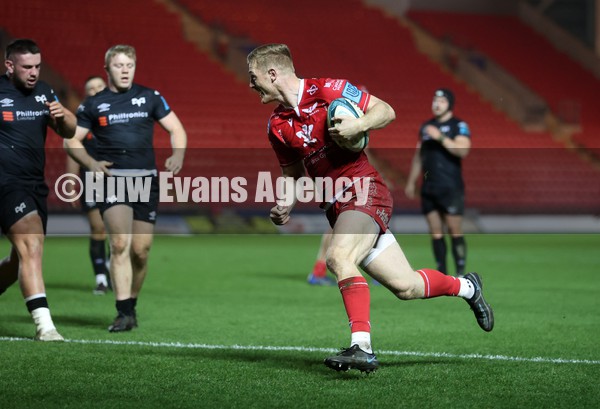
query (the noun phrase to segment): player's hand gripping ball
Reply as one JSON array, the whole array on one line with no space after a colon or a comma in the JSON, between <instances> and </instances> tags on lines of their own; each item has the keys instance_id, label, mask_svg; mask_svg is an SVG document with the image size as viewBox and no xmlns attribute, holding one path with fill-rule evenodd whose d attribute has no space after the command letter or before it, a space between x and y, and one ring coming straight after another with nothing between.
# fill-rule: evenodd
<instances>
[{"instance_id":1,"label":"player's hand gripping ball","mask_svg":"<svg viewBox=\"0 0 600 409\"><path fill-rule=\"evenodd\" d=\"M327 115L327 124L329 128L334 126L333 118L351 117L358 118L362 117L364 113L355 103L348 99L344 98L339 98L332 101L328 108ZM355 152L359 152L368 146L369 138L368 131L358 134L349 139L343 138L333 138L335 143L342 148Z\"/></svg>"}]
</instances>

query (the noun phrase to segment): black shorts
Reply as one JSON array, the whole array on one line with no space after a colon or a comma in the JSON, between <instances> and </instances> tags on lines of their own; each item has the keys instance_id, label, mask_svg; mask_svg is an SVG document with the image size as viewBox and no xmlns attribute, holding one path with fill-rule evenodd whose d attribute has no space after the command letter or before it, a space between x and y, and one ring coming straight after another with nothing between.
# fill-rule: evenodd
<instances>
[{"instance_id":1,"label":"black shorts","mask_svg":"<svg viewBox=\"0 0 600 409\"><path fill-rule=\"evenodd\" d=\"M0 228L5 235L11 227L22 218L33 211L37 211L42 221L44 233L46 233L48 216L47 204L48 188L44 182L36 185L8 185L0 186Z\"/></svg>"},{"instance_id":2,"label":"black shorts","mask_svg":"<svg viewBox=\"0 0 600 409\"><path fill-rule=\"evenodd\" d=\"M91 211L99 208L97 203L94 201L86 201L86 195L82 194L79 199L82 211L86 212L84 213L88 213ZM81 188L83 189L83 192L85 192L86 182L86 173L85 171L81 171L79 175L82 184Z\"/></svg>"},{"instance_id":3,"label":"black shorts","mask_svg":"<svg viewBox=\"0 0 600 409\"><path fill-rule=\"evenodd\" d=\"M437 211L442 214L455 215L463 215L465 199L464 189L460 188L427 188L427 187L421 190L421 203L422 213L425 215L433 211Z\"/></svg>"},{"instance_id":4,"label":"black shorts","mask_svg":"<svg viewBox=\"0 0 600 409\"><path fill-rule=\"evenodd\" d=\"M114 176L104 178L104 195L103 200L97 200L96 204L102 215L108 209L117 205L127 205L133 209L133 216L134 220L142 221L154 224L156 223L157 212L160 194L159 189L158 176L139 176L139 182L145 183L146 180L150 181L150 188L147 196L145 193L137 196L134 195L126 189L120 193L118 187L115 195L110 195L107 185L112 177L115 184L119 184L118 179L122 179L123 186L127 186L127 179L133 182L136 177Z\"/></svg>"}]
</instances>

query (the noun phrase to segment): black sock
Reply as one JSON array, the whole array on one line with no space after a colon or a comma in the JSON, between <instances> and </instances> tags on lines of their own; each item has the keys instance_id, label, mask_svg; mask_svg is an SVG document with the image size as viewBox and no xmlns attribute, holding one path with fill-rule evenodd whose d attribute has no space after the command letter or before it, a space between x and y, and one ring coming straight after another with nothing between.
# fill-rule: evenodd
<instances>
[{"instance_id":1,"label":"black sock","mask_svg":"<svg viewBox=\"0 0 600 409\"><path fill-rule=\"evenodd\" d=\"M443 237L438 239L432 239L433 252L437 266L438 271L442 272L442 273L446 274L446 254L447 252L446 243Z\"/></svg>"},{"instance_id":2,"label":"black sock","mask_svg":"<svg viewBox=\"0 0 600 409\"><path fill-rule=\"evenodd\" d=\"M132 298L130 299L132 304L132 309L135 314L135 310L137 305L137 296L136 298Z\"/></svg>"},{"instance_id":3,"label":"black sock","mask_svg":"<svg viewBox=\"0 0 600 409\"><path fill-rule=\"evenodd\" d=\"M94 275L103 274L109 275L106 266L106 249L104 240L98 240L90 239L90 245L89 249L90 253L90 257L92 261L94 271Z\"/></svg>"},{"instance_id":4,"label":"black sock","mask_svg":"<svg viewBox=\"0 0 600 409\"><path fill-rule=\"evenodd\" d=\"M27 301L26 304L27 308L30 313L34 310L40 308L48 308L48 305L47 298L44 296Z\"/></svg>"},{"instance_id":5,"label":"black sock","mask_svg":"<svg viewBox=\"0 0 600 409\"><path fill-rule=\"evenodd\" d=\"M118 299L116 302L116 308L118 312L119 313L123 315L131 316L133 312L133 306L132 299L130 298L128 299L119 301Z\"/></svg>"},{"instance_id":6,"label":"black sock","mask_svg":"<svg viewBox=\"0 0 600 409\"><path fill-rule=\"evenodd\" d=\"M466 259L467 250L465 241L464 236L459 237L452 237L452 250L456 266L456 275L465 275Z\"/></svg>"}]
</instances>

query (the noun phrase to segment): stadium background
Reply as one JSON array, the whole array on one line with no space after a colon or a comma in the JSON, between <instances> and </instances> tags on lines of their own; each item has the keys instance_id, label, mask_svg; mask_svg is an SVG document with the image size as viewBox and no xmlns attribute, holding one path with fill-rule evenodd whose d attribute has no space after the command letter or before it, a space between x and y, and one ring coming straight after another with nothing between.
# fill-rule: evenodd
<instances>
[{"instance_id":1,"label":"stadium background","mask_svg":"<svg viewBox=\"0 0 600 409\"><path fill-rule=\"evenodd\" d=\"M112 334L105 331L114 316L114 296L94 297L86 237L48 237L44 250L44 277L55 321L67 343L32 343L33 328L16 284L0 296L0 408L128 408L134 405L150 408L424 408L596 408L600 400L598 344L600 325L598 150L598 120L594 96L598 94L598 61L592 50L598 47L587 22L600 8L586 8L595 1L520 2L508 0L344 1L114 1L33 1L2 3L2 43L19 36L36 38L43 50L43 73L72 109L80 102L82 81L91 74L101 74L105 49L118 42L132 43L140 53L136 81L159 89L180 116L191 138L185 175L255 174L259 170L278 171L263 130L271 107L261 105L247 86L245 55L255 44L274 41L290 43L302 76L340 76L365 85L394 106L399 118L387 129L374 133L372 151L380 169L395 187L397 231L424 231L417 203L405 200L402 190L419 123L428 116L432 90L442 85L454 89L458 98L457 113L473 127L475 148L465 162L468 191L468 229L487 233L469 235L469 268L481 273L498 322L492 333L480 331L465 303L444 296L427 302L400 302L381 286L371 285L373 332L381 370L367 377L355 371L340 374L325 367L321 359L347 342L347 322L337 287L316 287L305 284L320 240L320 234L235 234L157 235L139 309L140 327L130 333ZM193 205L162 205L158 227L164 232L273 231L265 216L268 206ZM432 264L428 234L398 234L398 240L415 268ZM51 229L87 230L81 214L51 196ZM57 136L48 135L48 184L63 172L65 156ZM323 216L310 206L304 206L295 231L322 230ZM591 231L597 234L508 234L504 232L540 230ZM561 17L574 25L578 41L548 18ZM169 146L165 132L157 131L157 147ZM9 241L0 237L0 254L8 255ZM554 37L563 42L559 52Z\"/></svg>"},{"instance_id":2,"label":"stadium background","mask_svg":"<svg viewBox=\"0 0 600 409\"><path fill-rule=\"evenodd\" d=\"M262 106L247 84L245 56L255 45L272 42L287 42L295 58L297 72L303 77L326 76L347 78L392 104L398 119L385 129L372 133L370 155L393 189L396 211L393 227L398 231L425 231L417 201L406 200L403 190L421 121L429 117L432 90L444 86L454 90L458 101L455 114L470 123L474 148L464 164L467 189L466 232L514 230L549 231L600 231L600 120L595 103L600 90L597 35L593 17L599 13L594 1L456 1L449 5L441 1L306 1L288 4L269 0L227 1L160 0L92 1L62 0L51 5L44 0L4 4L0 20L2 46L15 37L31 37L39 43L43 54L43 77L55 88L66 105L75 110L81 99L83 81L92 74L103 75L104 50L116 43L129 43L138 49L137 82L160 90L182 121L189 135L189 148L182 176L246 176L251 187L259 170L280 174L264 130L272 106ZM214 203L161 204L160 232L274 232L265 215L270 205L248 202L244 204ZM50 233L86 231L84 218L50 191ZM60 138L50 133L47 143L47 172L49 187L64 170L65 157ZM315 205L303 205L288 231L315 232L323 229L325 221ZM157 128L155 143L160 164L170 152L167 133Z\"/></svg>"}]
</instances>

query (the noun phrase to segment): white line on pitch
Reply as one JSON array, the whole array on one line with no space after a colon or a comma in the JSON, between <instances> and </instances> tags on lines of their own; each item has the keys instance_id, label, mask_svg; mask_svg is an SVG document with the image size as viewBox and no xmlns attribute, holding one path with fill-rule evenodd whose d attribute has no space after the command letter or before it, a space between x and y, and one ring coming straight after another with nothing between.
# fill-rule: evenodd
<instances>
[{"instance_id":1,"label":"white line on pitch","mask_svg":"<svg viewBox=\"0 0 600 409\"><path fill-rule=\"evenodd\" d=\"M86 344L123 345L149 347L176 348L195 349L224 350L259 351L280 351L303 352L316 352L329 353L338 352L338 350L330 348L303 347L291 346L272 346L250 345L224 345L204 344L182 343L127 341L97 340L84 340L66 339L65 343ZM600 365L600 360L533 357L529 358L525 357L518 357L502 355L478 354L456 354L446 353L386 350L379 350L376 354L383 355L442 358L463 359L473 359L522 362L569 364L579 364ZM0 337L0 341L16 342L33 340L30 338L6 337Z\"/></svg>"}]
</instances>

